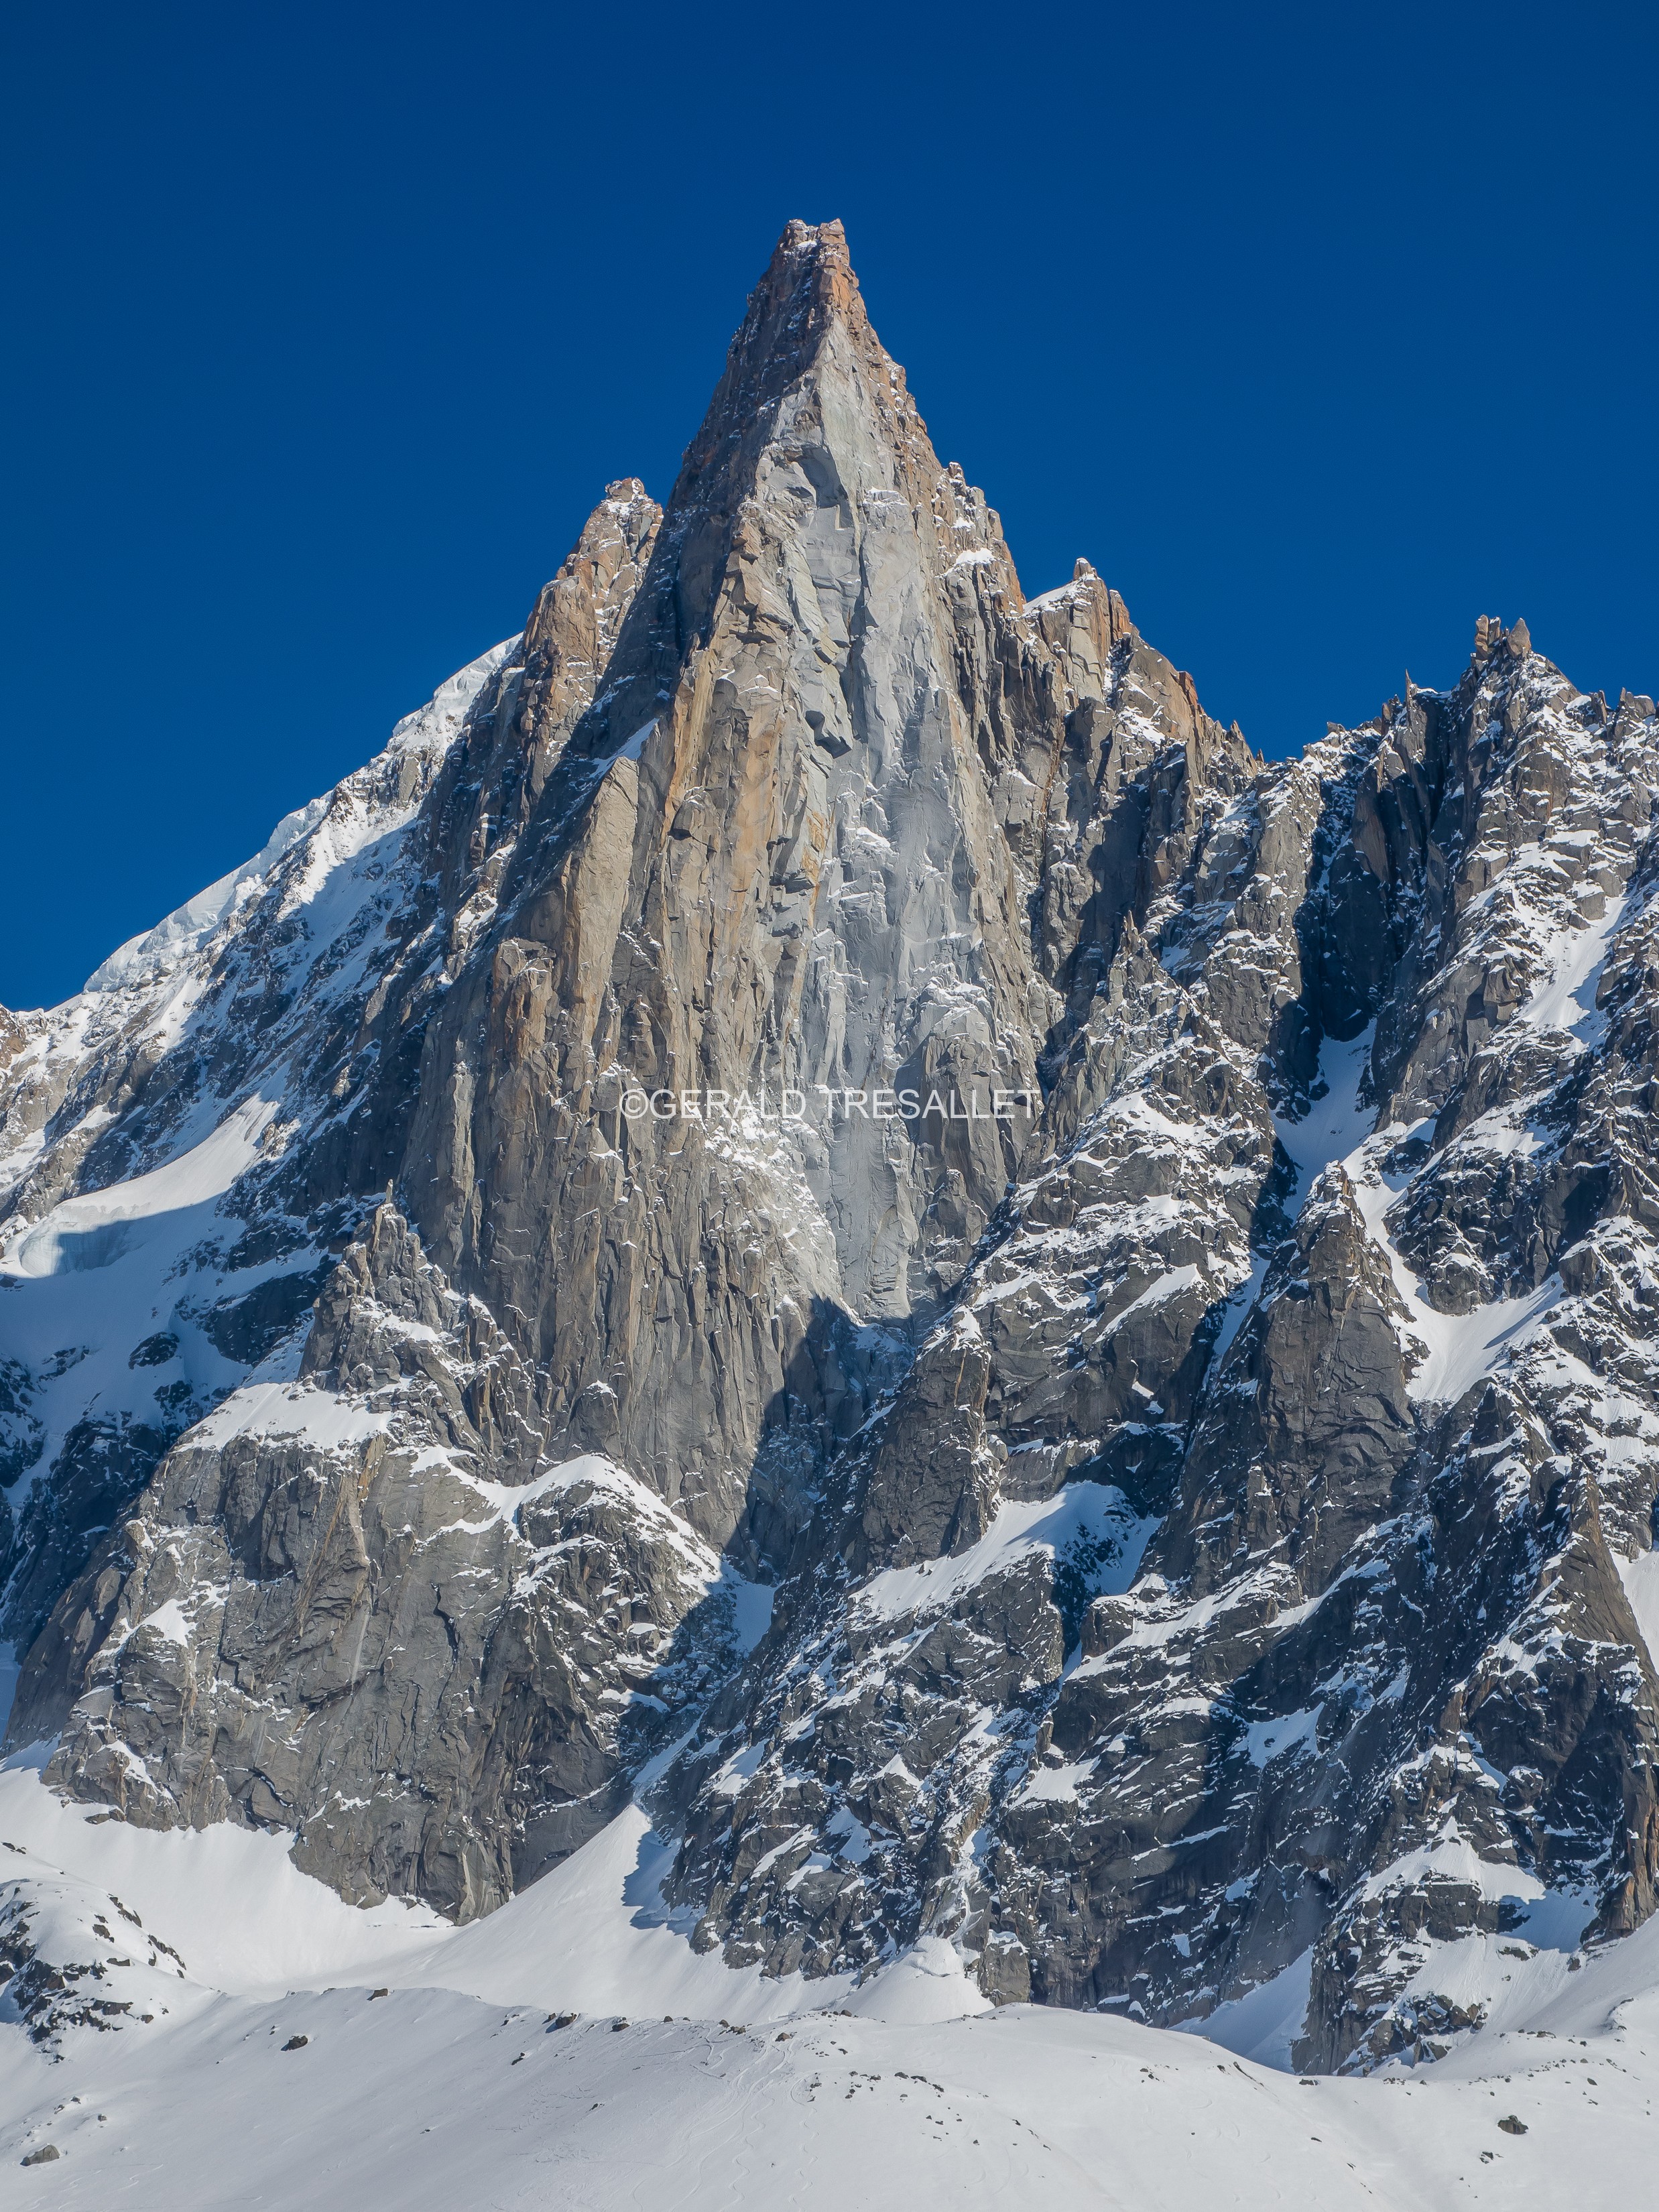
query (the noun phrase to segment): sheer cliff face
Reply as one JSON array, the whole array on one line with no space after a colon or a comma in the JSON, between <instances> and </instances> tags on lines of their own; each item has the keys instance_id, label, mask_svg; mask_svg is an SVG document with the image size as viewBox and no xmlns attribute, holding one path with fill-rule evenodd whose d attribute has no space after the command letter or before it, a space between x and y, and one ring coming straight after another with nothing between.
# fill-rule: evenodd
<instances>
[{"instance_id":1,"label":"sheer cliff face","mask_svg":"<svg viewBox=\"0 0 1659 2212\"><path fill-rule=\"evenodd\" d=\"M1010 1176L1019 1123L994 1119L991 1092L1030 1092L1048 1004L1034 973L1019 889L956 675L959 659L994 659L1018 599L993 516L936 462L902 381L870 330L838 231L788 233L754 297L705 424L690 451L598 696L544 787L501 887L499 914L428 1031L407 1181L434 1256L497 1310L514 1309L547 1376L550 1433L619 1452L720 1541L741 1522L757 1459L819 1458L818 1435L862 1419L862 1390L836 1317L893 1323L935 1310L960 1275ZM874 1119L874 1094L905 1089L981 1102L980 1121ZM775 1138L784 1094L805 1122L789 1146ZM752 1108L696 1120L710 1092ZM799 1399L807 1437L789 1437L789 1398ZM583 1228L550 1239L550 1219Z\"/></svg>"},{"instance_id":2,"label":"sheer cliff face","mask_svg":"<svg viewBox=\"0 0 1659 2212\"><path fill-rule=\"evenodd\" d=\"M301 1860L354 1898L415 1890L462 1916L486 1910L598 1830L657 1753L685 1739L652 1802L682 1839L669 1894L733 1966L871 1972L924 1932L947 1938L988 1994L1189 2018L1288 1971L1310 2067L1434 2052L1469 2019L1448 1948L1629 1929L1653 1910L1659 1876L1659 1608L1648 1573L1659 1467L1654 1249L1652 702L1583 697L1514 629L1481 620L1467 672L1272 767L1213 720L1091 568L1028 604L984 499L945 467L866 319L838 227L791 225L761 282L666 507L614 483L519 637L485 656L246 869L111 960L80 1000L0 1026L6 1206L0 1383L6 1630L27 1649L13 1739L59 1734L52 1778L153 1826L228 1819L295 1830Z\"/></svg>"}]
</instances>

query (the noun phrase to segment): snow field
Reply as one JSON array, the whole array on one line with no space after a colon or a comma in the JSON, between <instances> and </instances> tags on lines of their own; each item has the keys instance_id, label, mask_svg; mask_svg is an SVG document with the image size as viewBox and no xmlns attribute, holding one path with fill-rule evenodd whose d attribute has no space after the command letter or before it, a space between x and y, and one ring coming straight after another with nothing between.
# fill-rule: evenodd
<instances>
[{"instance_id":1,"label":"snow field","mask_svg":"<svg viewBox=\"0 0 1659 2212\"><path fill-rule=\"evenodd\" d=\"M1274 2206L1608 2208L1643 2202L1659 2136L1659 1923L1581 1965L1544 1953L1506 2009L1431 2069L1306 2082L1234 2051L1278 2059L1305 2002L1305 1961L1205 2024L1231 2045L1103 2016L1025 2006L988 2011L946 1945L927 1943L866 1987L763 1980L694 1953L657 1893L665 1854L637 1806L498 1913L460 1930L398 1902L360 1912L292 1867L282 1838L228 1827L157 1835L59 1802L17 1759L0 1772L1 1903L22 1882L45 1914L75 1912L87 1927L110 1892L188 1963L141 1973L150 2022L68 2030L55 2053L32 2044L0 1998L0 2167L14 2172L7 2202L216 2212L228 2199L272 2208L512 2206L741 2208L998 2204L1030 2187L1055 2211L1103 2206L1189 2212ZM19 2172L21 2160L50 2142L59 2158Z\"/></svg>"}]
</instances>

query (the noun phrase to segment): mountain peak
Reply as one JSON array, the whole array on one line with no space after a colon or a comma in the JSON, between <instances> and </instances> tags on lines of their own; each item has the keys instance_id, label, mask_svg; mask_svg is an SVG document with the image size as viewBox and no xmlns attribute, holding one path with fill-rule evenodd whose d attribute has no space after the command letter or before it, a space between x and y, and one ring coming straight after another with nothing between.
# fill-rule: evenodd
<instances>
[{"instance_id":1,"label":"mountain peak","mask_svg":"<svg viewBox=\"0 0 1659 2212\"><path fill-rule=\"evenodd\" d=\"M26 1649L13 1742L57 1738L44 1785L158 1830L231 1821L292 1838L295 1863L355 1900L416 1896L462 1919L490 1909L625 1815L570 1892L633 1915L638 1820L663 1820L661 1956L769 1989L885 1973L925 1937L975 1992L1177 2026L1273 1984L1282 2056L1345 2072L1433 2057L1490 2002L1556 2002L1561 1951L1659 1909L1659 1619L1649 1567L1659 1483L1659 1376L1652 1360L1656 917L1646 896L1659 744L1651 698L1589 699L1490 615L1463 677L1271 764L1217 722L1091 565L1026 601L994 507L932 445L866 313L840 224L789 223L758 279L668 508L616 479L518 635L461 672L375 760L58 1010L0 1027L0 1635Z\"/></svg>"},{"instance_id":2,"label":"mountain peak","mask_svg":"<svg viewBox=\"0 0 1659 2212\"><path fill-rule=\"evenodd\" d=\"M794 217L785 225L768 273L786 263L808 263L829 277L838 272L855 291L858 281L851 268L844 227L837 218L816 226Z\"/></svg>"},{"instance_id":3,"label":"mountain peak","mask_svg":"<svg viewBox=\"0 0 1659 2212\"><path fill-rule=\"evenodd\" d=\"M812 226L795 218L787 224L748 304L699 432L686 449L668 510L719 506L731 495L732 465L757 452L771 435L783 398L817 368L827 345L847 356L890 441L902 444L924 429L906 391L903 371L886 356L871 325L839 221ZM928 449L929 475L937 474L938 462Z\"/></svg>"},{"instance_id":4,"label":"mountain peak","mask_svg":"<svg viewBox=\"0 0 1659 2212\"><path fill-rule=\"evenodd\" d=\"M699 430L687 448L666 506L649 574L623 629L603 695L572 747L572 764L611 755L678 690L687 645L708 643L724 592L748 592L737 571L754 559L757 530L773 544L766 570L776 586L796 558L780 550L787 539L810 568L816 556L805 550L820 511L841 518L831 529L850 545L866 527L865 501L896 499L913 516L933 512L945 474L907 388L903 371L884 350L866 313L839 221L813 226L798 219L787 224L748 301ZM549 805L565 821L568 793L558 787ZM958 470L954 505L975 505Z\"/></svg>"},{"instance_id":5,"label":"mountain peak","mask_svg":"<svg viewBox=\"0 0 1659 2212\"><path fill-rule=\"evenodd\" d=\"M851 264L844 228L837 219L813 226L796 217L787 224L767 268L750 300L746 330L758 303L787 302L792 309L805 299L824 313L837 313L867 325L858 280Z\"/></svg>"}]
</instances>

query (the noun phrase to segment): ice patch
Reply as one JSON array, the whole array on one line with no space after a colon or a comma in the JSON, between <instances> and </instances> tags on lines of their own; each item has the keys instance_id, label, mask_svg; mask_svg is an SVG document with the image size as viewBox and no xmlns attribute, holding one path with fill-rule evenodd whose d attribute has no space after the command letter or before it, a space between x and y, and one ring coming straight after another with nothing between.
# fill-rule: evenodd
<instances>
[{"instance_id":1,"label":"ice patch","mask_svg":"<svg viewBox=\"0 0 1659 2212\"><path fill-rule=\"evenodd\" d=\"M1297 1181L1287 1210L1294 1216L1324 1169L1339 1161L1346 1161L1371 1133L1375 1113L1359 1102L1359 1090L1367 1072L1376 1026L1374 1021L1358 1036L1346 1043L1327 1039L1320 1057L1319 1075L1325 1085L1324 1095L1312 1102L1306 1115L1295 1121L1275 1115L1274 1127L1280 1144L1297 1171Z\"/></svg>"},{"instance_id":2,"label":"ice patch","mask_svg":"<svg viewBox=\"0 0 1659 2212\"><path fill-rule=\"evenodd\" d=\"M261 1153L261 1139L278 1109L276 1103L255 1095L234 1109L206 1139L168 1164L131 1180L63 1201L25 1231L1 1263L24 1276L36 1279L108 1267L139 1240L138 1224L208 1204L223 1195Z\"/></svg>"},{"instance_id":3,"label":"ice patch","mask_svg":"<svg viewBox=\"0 0 1659 2212\"><path fill-rule=\"evenodd\" d=\"M1242 1739L1253 1765L1260 1769L1297 1748L1316 1747L1317 1723L1323 1706L1316 1707L1266 1721L1249 1723Z\"/></svg>"}]
</instances>

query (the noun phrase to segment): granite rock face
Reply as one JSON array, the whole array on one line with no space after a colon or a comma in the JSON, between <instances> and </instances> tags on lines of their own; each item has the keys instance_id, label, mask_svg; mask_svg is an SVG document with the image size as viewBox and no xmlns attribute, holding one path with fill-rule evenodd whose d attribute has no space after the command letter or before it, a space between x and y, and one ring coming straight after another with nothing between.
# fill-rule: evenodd
<instances>
[{"instance_id":1,"label":"granite rock face","mask_svg":"<svg viewBox=\"0 0 1659 2212\"><path fill-rule=\"evenodd\" d=\"M527 1350L549 1375L550 1437L584 1445L601 1419L611 1443L720 1543L745 1521L751 1487L768 1500L767 1523L800 1516L800 1467L859 1419L888 1358L848 1346L843 1316L877 1330L939 1308L1001 1198L1014 1160L1015 1121L874 1119L877 1091L967 1100L1035 1089L1034 1044L1048 1018L1017 879L956 677L963 658L989 664L1014 582L994 515L934 459L900 374L877 344L834 228L788 234L756 294L705 423L689 452L597 697L549 776L501 883L497 915L427 1030L417 1116L403 1170L434 1256L492 1305L521 1314ZM757 1554L776 1541L750 1516L744 1541ZM579 1237L549 1240L549 1218L585 1224ZM778 1141L785 1103L802 1115L793 1141Z\"/></svg>"},{"instance_id":2,"label":"granite rock face","mask_svg":"<svg viewBox=\"0 0 1659 2212\"><path fill-rule=\"evenodd\" d=\"M460 1917L486 1911L612 1818L649 1764L653 1817L680 1839L667 1899L734 1967L872 1972L923 1934L945 1938L987 1996L1194 2019L1283 1973L1303 2008L1295 2063L1328 2069L1437 2051L1469 2021L1446 1955L1550 1926L1610 1941L1653 1911L1659 1878L1659 1601L1649 1571L1659 1470L1653 702L1583 696L1513 628L1482 617L1465 673L1273 764L1210 716L1091 568L1026 601L993 510L932 446L865 312L838 225L788 227L665 506L613 483L520 635L462 672L371 765L282 826L266 853L111 959L76 1001L0 1023L0 1431L5 1629L26 1655L11 1739L57 1738L49 1778L152 1826L233 1820L293 1831L297 1860L355 1899L417 1893Z\"/></svg>"},{"instance_id":3,"label":"granite rock face","mask_svg":"<svg viewBox=\"0 0 1659 2212\"><path fill-rule=\"evenodd\" d=\"M46 1728L30 1698L54 1675L77 1692L50 1775L147 1826L225 1820L296 1827L295 1859L360 1903L416 1893L471 1918L596 1831L617 1807L610 1787L629 1748L637 1751L732 1662L733 1608L717 1556L645 1487L604 1457L585 1455L541 1473L527 1372L480 1304L453 1293L391 1204L380 1206L331 1276L291 1375L237 1394L178 1444L91 1577L71 1587L44 1631L16 1720L25 1738Z\"/></svg>"}]
</instances>

